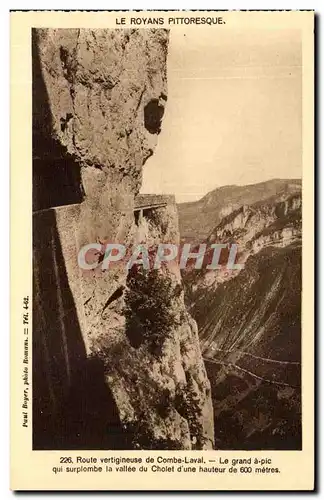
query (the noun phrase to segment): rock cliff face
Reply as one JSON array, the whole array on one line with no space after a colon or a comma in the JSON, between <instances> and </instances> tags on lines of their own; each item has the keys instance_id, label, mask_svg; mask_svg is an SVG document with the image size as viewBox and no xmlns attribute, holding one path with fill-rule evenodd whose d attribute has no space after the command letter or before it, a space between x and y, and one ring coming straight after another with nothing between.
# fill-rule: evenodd
<instances>
[{"instance_id":1,"label":"rock cliff face","mask_svg":"<svg viewBox=\"0 0 324 500\"><path fill-rule=\"evenodd\" d=\"M220 270L183 271L188 309L198 324L201 347L211 385L214 413L215 431L215 447L223 449L300 449L301 445L301 225L301 192L297 183L294 193L281 193L238 208L225 216L215 227L207 239L207 243L236 243L238 247L238 262L246 264L243 270L228 270L224 265Z\"/></svg>"},{"instance_id":2,"label":"rock cliff face","mask_svg":"<svg viewBox=\"0 0 324 500\"><path fill-rule=\"evenodd\" d=\"M219 243L231 245L233 243L237 245L237 253L236 262L244 265L248 259L268 247L284 248L292 244L301 244L301 193L299 187L293 194L283 194L260 201L250 205L244 205L226 215L212 231L206 240L208 246ZM199 316L199 309L206 296L206 288L211 293L215 292L218 286L238 276L241 270L237 269L230 270L224 265L220 269L209 270L205 267L198 273L190 269L184 272L188 301L192 311ZM224 249L220 261L224 264L228 261ZM202 315L207 322L205 310ZM208 260L208 253L205 258Z\"/></svg>"},{"instance_id":3,"label":"rock cliff face","mask_svg":"<svg viewBox=\"0 0 324 500\"><path fill-rule=\"evenodd\" d=\"M209 378L211 383L214 406L216 437L216 447L223 449L301 449L301 308L301 245L297 243L280 248L268 247L248 259L245 269L234 279L218 287L216 292L211 298L209 314L205 316L210 323L210 328L202 327L202 349Z\"/></svg>"},{"instance_id":4,"label":"rock cliff face","mask_svg":"<svg viewBox=\"0 0 324 500\"><path fill-rule=\"evenodd\" d=\"M184 296L179 269L175 264L156 271L134 270L128 274L125 285L128 291L119 303L108 308L106 317L114 318L115 322L109 320L101 335L95 335L92 346L92 353L104 361L110 388L112 389L123 422L134 434L133 443L136 448L177 449L194 449L211 448L213 444L213 413L210 394L210 388L200 351L197 326L186 310L184 303ZM179 234L176 207L170 205L164 208L148 211L133 229L134 241L144 243L153 250L160 243L179 243Z\"/></svg>"},{"instance_id":5,"label":"rock cliff face","mask_svg":"<svg viewBox=\"0 0 324 500\"><path fill-rule=\"evenodd\" d=\"M179 237L176 208L169 201L165 207L144 211L139 219L134 216L135 199L141 184L142 166L153 153L166 103L166 65L168 32L162 29L142 30L34 29L33 34L33 196L34 295L33 336L34 448L157 448L211 448L213 441L213 420L209 383L200 351L196 324L186 311L179 272L176 268L164 269L154 275L129 275L124 264L104 271L100 265L92 271L82 271L77 264L77 253L85 244L114 242L130 245L140 242L152 243L176 241ZM137 279L158 292L165 291L165 303L171 306L165 311L162 341L160 332L158 352L153 349L149 338L144 336L135 342L131 326L138 315L138 309L126 302Z\"/></svg>"}]
</instances>

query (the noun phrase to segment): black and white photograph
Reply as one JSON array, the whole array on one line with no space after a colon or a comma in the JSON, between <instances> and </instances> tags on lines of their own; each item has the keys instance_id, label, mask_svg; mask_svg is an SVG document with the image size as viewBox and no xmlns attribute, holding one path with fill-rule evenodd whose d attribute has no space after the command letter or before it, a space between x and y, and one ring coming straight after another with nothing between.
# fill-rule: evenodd
<instances>
[{"instance_id":1,"label":"black and white photograph","mask_svg":"<svg viewBox=\"0 0 324 500\"><path fill-rule=\"evenodd\" d=\"M301 81L301 39L299 31L280 30L264 31L256 43L256 32L227 34L217 37L207 29L198 41L186 27L169 36L169 30L158 28L146 29L33 29L32 34L33 82L33 417L33 445L35 449L237 449L301 449L301 210L302 206ZM160 243L177 248L178 254L158 268L154 250ZM232 270L227 264L232 243L237 246ZM209 270L215 243L219 254L217 266ZM84 256L87 269L79 265L78 255L89 244ZM119 250L120 260L109 262L109 255ZM145 266L145 252L153 265ZM204 260L198 267L195 253ZM119 246L128 248L123 258ZM178 265L187 256L186 265Z\"/></svg>"},{"instance_id":2,"label":"black and white photograph","mask_svg":"<svg viewBox=\"0 0 324 500\"><path fill-rule=\"evenodd\" d=\"M315 245L314 88L314 11L183 10L41 11L11 12L11 242L11 263L19 262L19 269L11 264L11 464L13 489L120 491L231 491L312 490L315 478L315 417L314 252Z\"/></svg>"}]
</instances>

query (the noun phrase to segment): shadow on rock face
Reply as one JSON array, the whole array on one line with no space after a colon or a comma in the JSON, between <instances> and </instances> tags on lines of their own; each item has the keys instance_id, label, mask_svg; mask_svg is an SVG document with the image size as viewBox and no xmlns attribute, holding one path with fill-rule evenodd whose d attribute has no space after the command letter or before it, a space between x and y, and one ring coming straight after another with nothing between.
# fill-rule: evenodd
<instances>
[{"instance_id":1,"label":"shadow on rock face","mask_svg":"<svg viewBox=\"0 0 324 500\"><path fill-rule=\"evenodd\" d=\"M34 255L33 278L34 285L33 302L33 449L122 449L127 445L115 401L106 381L104 371L100 360L87 357L73 298L70 288L55 219L55 210L50 210L35 214L33 222L33 239Z\"/></svg>"},{"instance_id":2,"label":"shadow on rock face","mask_svg":"<svg viewBox=\"0 0 324 500\"><path fill-rule=\"evenodd\" d=\"M95 357L87 360L79 369L78 373L76 374L67 399L65 408L63 410L61 424L61 449L125 449L127 445L126 435L122 427L116 404L110 389L105 380L104 367L102 361Z\"/></svg>"}]
</instances>

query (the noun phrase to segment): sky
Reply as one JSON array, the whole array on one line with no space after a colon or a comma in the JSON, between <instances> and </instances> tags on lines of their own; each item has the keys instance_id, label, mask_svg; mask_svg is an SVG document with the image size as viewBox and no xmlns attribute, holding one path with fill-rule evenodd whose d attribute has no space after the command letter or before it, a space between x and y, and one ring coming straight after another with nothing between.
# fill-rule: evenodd
<instances>
[{"instance_id":1,"label":"sky","mask_svg":"<svg viewBox=\"0 0 324 500\"><path fill-rule=\"evenodd\" d=\"M301 64L302 60L301 33L297 30L261 29L245 31L216 31L211 25L200 29L191 27L172 29L170 35L168 62L168 99L157 146L153 155L144 166L142 193L174 193L178 202L197 200L216 187L232 184L242 185L255 183L274 178L301 178L302 162L301 112L302 104Z\"/></svg>"}]
</instances>

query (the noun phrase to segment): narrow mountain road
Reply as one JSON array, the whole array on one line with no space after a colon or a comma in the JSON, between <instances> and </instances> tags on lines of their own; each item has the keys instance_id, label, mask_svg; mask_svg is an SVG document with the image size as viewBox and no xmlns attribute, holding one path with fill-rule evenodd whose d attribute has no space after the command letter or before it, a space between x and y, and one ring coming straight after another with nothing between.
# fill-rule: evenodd
<instances>
[{"instance_id":1,"label":"narrow mountain road","mask_svg":"<svg viewBox=\"0 0 324 500\"><path fill-rule=\"evenodd\" d=\"M301 386L292 385L285 382L281 382L268 379L267 379L256 374L233 363L228 363L221 361L216 361L211 358L203 357L204 361L215 364L220 365L226 366L230 368L235 368L257 379L273 385L282 386L293 388L298 388Z\"/></svg>"},{"instance_id":2,"label":"narrow mountain road","mask_svg":"<svg viewBox=\"0 0 324 500\"><path fill-rule=\"evenodd\" d=\"M300 365L300 362L296 361L285 361L275 360L270 358L266 358L254 355L248 352L243 351L239 350L225 350L216 348L212 350L214 351L228 353L234 354L236 353L252 357L252 358L267 362L275 363L283 365Z\"/></svg>"}]
</instances>

